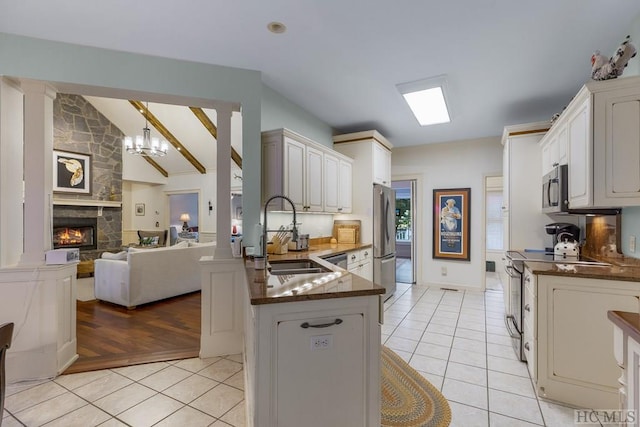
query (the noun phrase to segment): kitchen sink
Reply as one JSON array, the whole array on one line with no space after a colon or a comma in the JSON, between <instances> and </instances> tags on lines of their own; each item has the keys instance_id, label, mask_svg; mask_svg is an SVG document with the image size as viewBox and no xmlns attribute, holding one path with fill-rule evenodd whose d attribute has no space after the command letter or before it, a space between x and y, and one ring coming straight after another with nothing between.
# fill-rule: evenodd
<instances>
[{"instance_id":1,"label":"kitchen sink","mask_svg":"<svg viewBox=\"0 0 640 427\"><path fill-rule=\"evenodd\" d=\"M272 275L306 274L328 272L332 271L331 270L312 260L297 260L293 261L287 260L281 261L269 261L269 270Z\"/></svg>"}]
</instances>

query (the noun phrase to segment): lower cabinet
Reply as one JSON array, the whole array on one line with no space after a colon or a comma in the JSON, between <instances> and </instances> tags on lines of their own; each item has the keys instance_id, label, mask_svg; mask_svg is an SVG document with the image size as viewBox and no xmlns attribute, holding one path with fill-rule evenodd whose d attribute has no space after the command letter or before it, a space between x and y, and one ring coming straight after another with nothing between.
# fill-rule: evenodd
<instances>
[{"instance_id":1,"label":"lower cabinet","mask_svg":"<svg viewBox=\"0 0 640 427\"><path fill-rule=\"evenodd\" d=\"M278 375L276 387L278 426L318 425L329 426L363 426L365 407L363 388L366 371L366 365L362 363L365 355L364 340L364 317L362 313L327 317L309 317L300 315L298 319L279 322L277 326L277 370L287 375ZM322 424L316 424L317 420L321 416Z\"/></svg>"},{"instance_id":2,"label":"lower cabinet","mask_svg":"<svg viewBox=\"0 0 640 427\"><path fill-rule=\"evenodd\" d=\"M614 340L614 330L607 317L608 310L637 311L640 289L637 282L631 282L545 275L537 275L537 365L534 370L534 381L539 396L584 408L617 408L619 403L619 383L620 371L611 347Z\"/></svg>"},{"instance_id":3,"label":"lower cabinet","mask_svg":"<svg viewBox=\"0 0 640 427\"><path fill-rule=\"evenodd\" d=\"M248 426L271 427L293 427L358 426L365 427L380 425L380 352L379 295L258 305L247 305L245 324L246 392Z\"/></svg>"},{"instance_id":4,"label":"lower cabinet","mask_svg":"<svg viewBox=\"0 0 640 427\"><path fill-rule=\"evenodd\" d=\"M371 281L373 280L373 276L372 249L368 248L349 252L347 252L347 268L349 272Z\"/></svg>"}]
</instances>

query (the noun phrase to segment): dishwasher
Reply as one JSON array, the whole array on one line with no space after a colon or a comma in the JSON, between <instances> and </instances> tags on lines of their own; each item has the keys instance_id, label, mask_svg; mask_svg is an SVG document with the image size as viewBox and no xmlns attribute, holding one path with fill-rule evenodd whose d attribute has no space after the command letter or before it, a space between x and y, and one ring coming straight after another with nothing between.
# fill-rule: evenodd
<instances>
[{"instance_id":1,"label":"dishwasher","mask_svg":"<svg viewBox=\"0 0 640 427\"><path fill-rule=\"evenodd\" d=\"M322 259L343 269L347 270L347 257L346 253L342 253L340 254L332 255L324 257L322 257Z\"/></svg>"}]
</instances>

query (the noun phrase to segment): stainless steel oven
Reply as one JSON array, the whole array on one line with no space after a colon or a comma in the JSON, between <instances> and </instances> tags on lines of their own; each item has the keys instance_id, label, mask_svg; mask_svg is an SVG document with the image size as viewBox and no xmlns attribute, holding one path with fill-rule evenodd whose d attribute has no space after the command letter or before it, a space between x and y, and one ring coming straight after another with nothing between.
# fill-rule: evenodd
<instances>
[{"instance_id":1,"label":"stainless steel oven","mask_svg":"<svg viewBox=\"0 0 640 427\"><path fill-rule=\"evenodd\" d=\"M522 315L523 295L523 285L522 280L524 272L524 256L518 252L514 251L506 251L506 263L505 268L509 278L510 284L509 288L510 290L509 295L503 296L510 299L511 313L507 313L505 317L506 326L512 340L512 344L515 352L520 361L526 361L523 346L523 319Z\"/></svg>"}]
</instances>

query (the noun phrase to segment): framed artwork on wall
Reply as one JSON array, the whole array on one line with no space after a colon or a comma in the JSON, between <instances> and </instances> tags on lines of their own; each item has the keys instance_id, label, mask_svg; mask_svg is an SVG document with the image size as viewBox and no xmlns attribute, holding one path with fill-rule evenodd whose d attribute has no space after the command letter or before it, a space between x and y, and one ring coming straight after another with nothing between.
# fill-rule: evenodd
<instances>
[{"instance_id":1,"label":"framed artwork on wall","mask_svg":"<svg viewBox=\"0 0 640 427\"><path fill-rule=\"evenodd\" d=\"M91 155L76 153L57 150L53 150L53 192L59 192L85 194L91 194Z\"/></svg>"},{"instance_id":2,"label":"framed artwork on wall","mask_svg":"<svg viewBox=\"0 0 640 427\"><path fill-rule=\"evenodd\" d=\"M143 203L136 203L135 206L135 212L136 216L144 216L145 214L145 204Z\"/></svg>"},{"instance_id":3,"label":"framed artwork on wall","mask_svg":"<svg viewBox=\"0 0 640 427\"><path fill-rule=\"evenodd\" d=\"M470 261L470 198L471 188L457 188L455 189L433 189L433 259L441 259Z\"/></svg>"}]
</instances>

